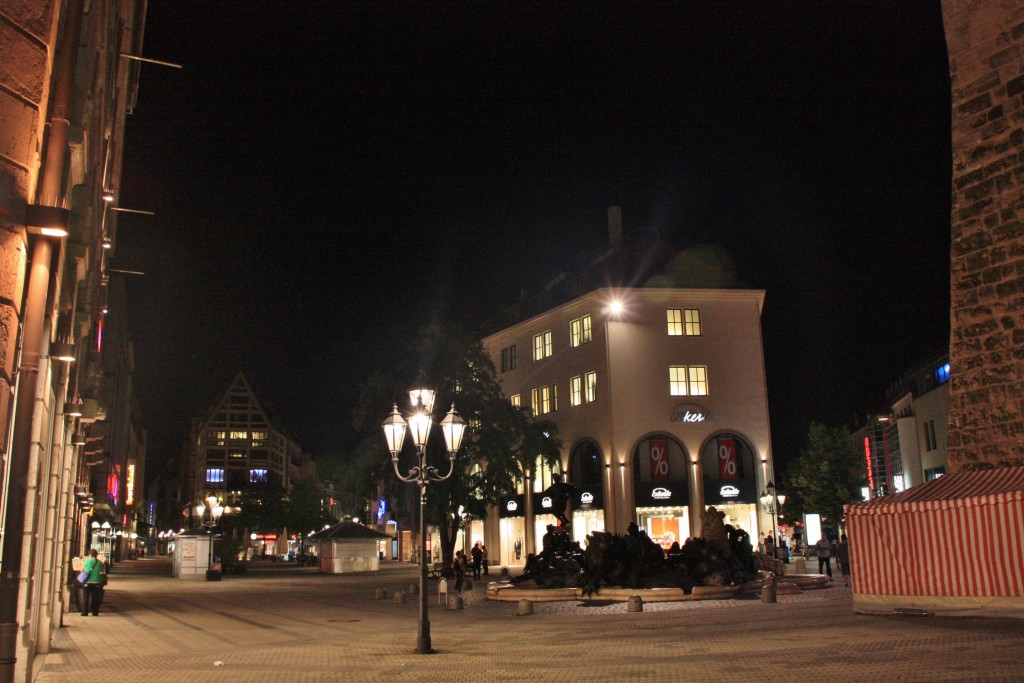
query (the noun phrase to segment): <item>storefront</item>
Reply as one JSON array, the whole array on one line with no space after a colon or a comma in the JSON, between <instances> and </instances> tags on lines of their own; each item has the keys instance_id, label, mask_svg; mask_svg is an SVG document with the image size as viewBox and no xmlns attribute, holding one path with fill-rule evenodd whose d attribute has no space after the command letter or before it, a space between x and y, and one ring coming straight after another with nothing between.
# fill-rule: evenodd
<instances>
[{"instance_id":1,"label":"storefront","mask_svg":"<svg viewBox=\"0 0 1024 683\"><path fill-rule=\"evenodd\" d=\"M500 525L500 551L498 556L504 564L523 564L527 553L526 544L526 525L524 496L519 495L506 500L499 509Z\"/></svg>"},{"instance_id":2,"label":"storefront","mask_svg":"<svg viewBox=\"0 0 1024 683\"><path fill-rule=\"evenodd\" d=\"M569 470L569 480L577 489L572 502L572 522L573 540L585 547L587 536L593 532L605 529L603 476L605 469L602 465L603 459L596 443L590 440L583 440L574 447L570 455Z\"/></svg>"},{"instance_id":3,"label":"storefront","mask_svg":"<svg viewBox=\"0 0 1024 683\"><path fill-rule=\"evenodd\" d=\"M690 461L683 447L669 435L654 435L641 441L634 452L633 461L635 475L634 482L637 522L652 539L667 550L676 541L682 546L690 535L688 470Z\"/></svg>"},{"instance_id":4,"label":"storefront","mask_svg":"<svg viewBox=\"0 0 1024 683\"><path fill-rule=\"evenodd\" d=\"M704 445L701 455L703 493L705 506L712 506L726 514L725 523L744 530L751 536L752 543L756 544L758 537L758 488L753 450L743 437L730 433L721 433L709 439Z\"/></svg>"}]
</instances>

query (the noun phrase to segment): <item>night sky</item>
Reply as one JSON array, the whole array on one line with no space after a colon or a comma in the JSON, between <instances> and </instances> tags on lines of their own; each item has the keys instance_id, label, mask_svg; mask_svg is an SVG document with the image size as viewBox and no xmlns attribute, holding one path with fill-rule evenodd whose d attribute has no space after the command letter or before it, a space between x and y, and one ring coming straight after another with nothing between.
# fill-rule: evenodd
<instances>
[{"instance_id":1,"label":"night sky","mask_svg":"<svg viewBox=\"0 0 1024 683\"><path fill-rule=\"evenodd\" d=\"M843 425L881 405L886 387L909 366L949 344L950 93L939 0L859 2L515 3L402 3L313 0L150 0L143 55L185 65L179 70L144 63L136 109L129 118L120 206L156 211L156 217L120 214L113 268L146 272L127 278L140 400L150 439L150 474L182 448L190 417L201 415L242 369L280 426L309 452L351 447L351 410L360 381L397 363L418 327L429 320L478 322L586 254L607 245L606 207L621 205L625 229L651 227L682 249L713 247L731 255L741 282L767 291L763 322L774 450L783 464L804 444L810 420Z\"/></svg>"}]
</instances>

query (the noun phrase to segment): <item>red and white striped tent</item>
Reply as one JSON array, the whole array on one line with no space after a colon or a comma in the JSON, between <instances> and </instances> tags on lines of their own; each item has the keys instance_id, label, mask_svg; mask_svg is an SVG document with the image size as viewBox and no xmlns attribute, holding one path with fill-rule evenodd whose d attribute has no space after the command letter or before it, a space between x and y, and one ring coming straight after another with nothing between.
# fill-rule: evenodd
<instances>
[{"instance_id":1,"label":"red and white striped tent","mask_svg":"<svg viewBox=\"0 0 1024 683\"><path fill-rule=\"evenodd\" d=\"M845 506L850 547L854 611L860 612L890 612L896 609L915 609L944 614L1024 616L1024 466L951 474L894 495Z\"/></svg>"}]
</instances>

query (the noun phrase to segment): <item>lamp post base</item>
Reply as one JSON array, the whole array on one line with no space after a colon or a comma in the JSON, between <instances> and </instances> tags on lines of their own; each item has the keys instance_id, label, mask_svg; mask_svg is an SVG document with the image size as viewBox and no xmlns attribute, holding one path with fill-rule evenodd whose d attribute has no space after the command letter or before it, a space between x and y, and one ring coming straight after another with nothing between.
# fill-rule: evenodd
<instances>
[{"instance_id":1,"label":"lamp post base","mask_svg":"<svg viewBox=\"0 0 1024 683\"><path fill-rule=\"evenodd\" d=\"M206 581L221 581L221 572L213 569L206 570Z\"/></svg>"}]
</instances>

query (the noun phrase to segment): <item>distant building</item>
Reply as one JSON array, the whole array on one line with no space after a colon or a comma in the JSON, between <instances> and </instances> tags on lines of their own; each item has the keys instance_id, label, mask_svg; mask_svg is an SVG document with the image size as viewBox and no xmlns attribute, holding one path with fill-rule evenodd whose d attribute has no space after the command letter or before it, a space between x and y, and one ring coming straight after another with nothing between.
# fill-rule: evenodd
<instances>
[{"instance_id":1,"label":"distant building","mask_svg":"<svg viewBox=\"0 0 1024 683\"><path fill-rule=\"evenodd\" d=\"M938 353L907 371L888 391L889 409L870 418L867 424L852 433L853 447L864 456L868 481L869 497L873 498L899 492L944 475L947 467L947 428L949 409L950 369L948 353Z\"/></svg>"},{"instance_id":2,"label":"distant building","mask_svg":"<svg viewBox=\"0 0 1024 683\"><path fill-rule=\"evenodd\" d=\"M623 239L617 206L608 211L611 248L578 274L561 277L501 320L503 326L482 340L493 360L506 398L557 424L563 444L562 460L554 469L537 464L516 496L511 497L485 522L473 522L471 542L485 540L493 562L523 562L527 553L538 551L547 525L557 523L551 509L557 503L544 493L557 474L577 488L568 508L574 537L582 543L589 532L602 529L623 534L633 521L664 546L699 534L703 511L712 504L726 513L728 522L747 531L756 543L759 533L771 530L772 520L759 509L759 495L773 475L773 468L760 318L765 292L735 287L679 287L678 282L693 275L684 252L671 251L651 237L630 243Z\"/></svg>"},{"instance_id":3,"label":"distant building","mask_svg":"<svg viewBox=\"0 0 1024 683\"><path fill-rule=\"evenodd\" d=\"M191 515L195 505L212 495L217 497L229 508L237 503L242 489L248 484L263 481L279 484L288 492L296 483L316 474L315 464L299 445L273 426L244 375L239 372L219 400L213 404L204 418L194 419L182 464L181 481L189 483L184 491L188 498L181 501L183 513Z\"/></svg>"}]
</instances>

